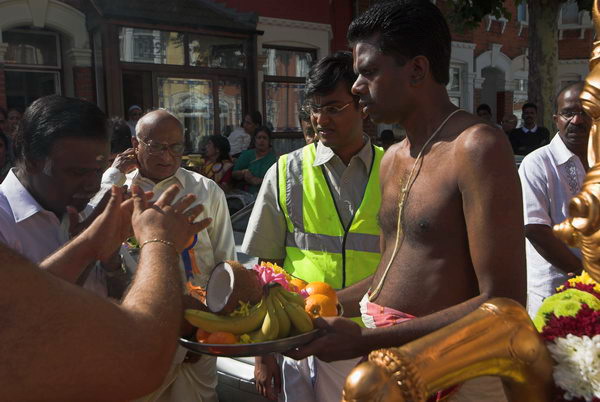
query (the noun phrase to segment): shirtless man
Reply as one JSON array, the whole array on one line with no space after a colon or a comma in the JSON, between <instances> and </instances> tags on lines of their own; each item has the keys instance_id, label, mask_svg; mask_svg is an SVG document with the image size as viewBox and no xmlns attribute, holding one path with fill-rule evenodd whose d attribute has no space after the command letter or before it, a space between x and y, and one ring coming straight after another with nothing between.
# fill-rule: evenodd
<instances>
[{"instance_id":1,"label":"shirtless man","mask_svg":"<svg viewBox=\"0 0 600 402\"><path fill-rule=\"evenodd\" d=\"M374 5L350 25L348 37L353 49L355 70L359 76L353 87L363 109L375 123L398 123L406 129L407 138L386 151L381 166L382 205L380 210L382 258L375 275L338 293L347 317L358 314L360 300L363 319L368 326L386 328L361 328L345 318L321 319L317 325L328 330L328 334L297 350L289 353L289 357L300 358L313 354L325 361L345 359L368 354L371 350L402 345L447 325L464 316L492 297L508 297L525 304L525 260L520 187L509 143L504 134L471 114L457 109L449 100L445 87L448 81L450 54L450 32L439 9L428 1L406 0ZM503 395L480 393L478 400L503 400ZM399 203L402 220L398 230ZM407 186L407 191L403 196L401 189Z\"/></svg>"}]
</instances>

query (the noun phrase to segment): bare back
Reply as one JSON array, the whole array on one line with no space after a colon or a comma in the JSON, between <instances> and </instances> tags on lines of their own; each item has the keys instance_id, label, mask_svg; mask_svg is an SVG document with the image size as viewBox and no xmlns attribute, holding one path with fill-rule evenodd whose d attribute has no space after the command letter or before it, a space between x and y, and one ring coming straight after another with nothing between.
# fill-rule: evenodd
<instances>
[{"instance_id":1,"label":"bare back","mask_svg":"<svg viewBox=\"0 0 600 402\"><path fill-rule=\"evenodd\" d=\"M472 115L462 112L451 119L424 153L422 164L405 202L399 248L380 292L374 302L417 316L423 316L460 303L484 293L497 291L521 301L524 293L524 255L521 195L514 163L508 142L502 132L484 124ZM396 241L399 195L415 162L417 150L411 155L408 141L404 140L387 151L381 166L382 203L379 216L383 239L383 252L382 259L374 278L371 290L376 288L392 255ZM510 285L515 280L523 282L510 289Z\"/></svg>"}]
</instances>

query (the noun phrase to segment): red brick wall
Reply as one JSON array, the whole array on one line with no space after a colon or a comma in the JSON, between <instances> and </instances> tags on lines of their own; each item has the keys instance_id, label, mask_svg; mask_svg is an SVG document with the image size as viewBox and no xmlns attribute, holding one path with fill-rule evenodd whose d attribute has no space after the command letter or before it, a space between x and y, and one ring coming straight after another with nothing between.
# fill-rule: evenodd
<instances>
[{"instance_id":1,"label":"red brick wall","mask_svg":"<svg viewBox=\"0 0 600 402\"><path fill-rule=\"evenodd\" d=\"M74 83L74 95L79 98L83 98L91 102L95 102L95 91L93 78L92 71L92 67L73 67Z\"/></svg>"},{"instance_id":2,"label":"red brick wall","mask_svg":"<svg viewBox=\"0 0 600 402\"><path fill-rule=\"evenodd\" d=\"M558 45L559 55L559 59L563 60L568 59L589 59L593 46L594 37L594 32L591 28L584 31L584 37L580 39L581 30L567 30L563 31L563 39L559 40Z\"/></svg>"},{"instance_id":3,"label":"red brick wall","mask_svg":"<svg viewBox=\"0 0 600 402\"><path fill-rule=\"evenodd\" d=\"M513 18L507 22L503 32L501 21L492 21L489 32L487 29L487 17L478 28L467 33L460 33L451 26L452 40L476 44L474 52L475 57L486 51L490 50L492 43L502 45L501 51L511 59L524 54L528 46L527 34L528 30L526 26L522 28L516 20L517 11L514 1L506 1L505 6ZM563 39L559 41L559 59L585 59L589 58L593 42L593 29L586 29L583 40L579 38L580 30L563 31ZM438 0L436 3L446 17L449 14L447 0ZM359 12L365 11L369 4L370 0L358 0Z\"/></svg>"},{"instance_id":4,"label":"red brick wall","mask_svg":"<svg viewBox=\"0 0 600 402\"><path fill-rule=\"evenodd\" d=\"M347 50L346 37L346 31L353 17L352 0L337 0L333 1L313 0L305 0L301 1L291 0L263 0L259 1L237 0L221 0L226 6L241 12L253 12L263 17L278 18L329 24L332 26L333 36L331 42L332 51L341 50Z\"/></svg>"}]
</instances>

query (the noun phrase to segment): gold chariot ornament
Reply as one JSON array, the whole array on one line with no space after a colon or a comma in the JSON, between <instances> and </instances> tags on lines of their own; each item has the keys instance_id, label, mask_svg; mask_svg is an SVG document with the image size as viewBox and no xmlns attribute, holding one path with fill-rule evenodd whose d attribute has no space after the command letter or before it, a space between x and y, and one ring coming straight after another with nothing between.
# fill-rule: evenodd
<instances>
[{"instance_id":1,"label":"gold chariot ornament","mask_svg":"<svg viewBox=\"0 0 600 402\"><path fill-rule=\"evenodd\" d=\"M553 362L541 336L537 332L522 305L510 299L497 298L486 302L476 310L452 324L401 347L378 350L370 353L369 360L356 367L347 378L342 401L353 402L377 401L382 402L401 401L425 402L431 394L479 376L497 376L501 378L509 401L524 402L539 402L552 400L553 385L552 376ZM569 218L554 227L554 234L570 246L580 248L583 256L583 267L595 281L600 282L600 176L600 41L595 41L590 61L590 70L580 97L585 111L592 119L588 152L588 162L592 167L587 174L580 193L569 202ZM596 37L600 39L600 13L599 0L595 0L592 11Z\"/></svg>"}]
</instances>

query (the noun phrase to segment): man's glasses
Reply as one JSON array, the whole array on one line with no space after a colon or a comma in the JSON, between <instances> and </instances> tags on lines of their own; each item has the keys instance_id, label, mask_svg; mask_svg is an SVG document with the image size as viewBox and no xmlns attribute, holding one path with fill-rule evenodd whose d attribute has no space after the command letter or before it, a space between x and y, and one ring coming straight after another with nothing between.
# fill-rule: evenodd
<instances>
[{"instance_id":1,"label":"man's glasses","mask_svg":"<svg viewBox=\"0 0 600 402\"><path fill-rule=\"evenodd\" d=\"M177 157L183 155L185 147L183 143L169 144L171 145L166 144L158 143L151 140L147 142L140 138L137 139L146 146L150 155L157 155L161 154L165 151L168 151L172 155Z\"/></svg>"},{"instance_id":2,"label":"man's glasses","mask_svg":"<svg viewBox=\"0 0 600 402\"><path fill-rule=\"evenodd\" d=\"M330 105L324 106L320 106L313 104L306 105L304 108L305 112L309 113L313 115L318 115L325 114L330 116L334 116L340 113L345 109L351 104L355 102L353 100L341 106Z\"/></svg>"},{"instance_id":3,"label":"man's glasses","mask_svg":"<svg viewBox=\"0 0 600 402\"><path fill-rule=\"evenodd\" d=\"M582 110L573 110L569 111L563 111L558 114L566 120L570 120L574 118L576 116L587 117L586 113Z\"/></svg>"}]
</instances>

